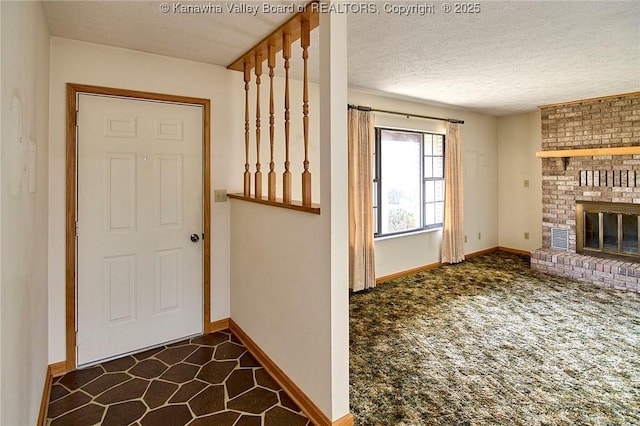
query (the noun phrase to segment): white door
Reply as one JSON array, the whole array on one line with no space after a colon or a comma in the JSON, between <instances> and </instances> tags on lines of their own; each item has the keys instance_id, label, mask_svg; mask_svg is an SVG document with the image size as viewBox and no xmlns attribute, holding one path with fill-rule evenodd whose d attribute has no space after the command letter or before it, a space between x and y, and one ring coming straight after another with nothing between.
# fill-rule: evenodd
<instances>
[{"instance_id":1,"label":"white door","mask_svg":"<svg viewBox=\"0 0 640 426\"><path fill-rule=\"evenodd\" d=\"M203 293L202 262L202 175L203 107L83 94L79 96L78 114L77 311L77 360L79 366L202 332Z\"/></svg>"}]
</instances>

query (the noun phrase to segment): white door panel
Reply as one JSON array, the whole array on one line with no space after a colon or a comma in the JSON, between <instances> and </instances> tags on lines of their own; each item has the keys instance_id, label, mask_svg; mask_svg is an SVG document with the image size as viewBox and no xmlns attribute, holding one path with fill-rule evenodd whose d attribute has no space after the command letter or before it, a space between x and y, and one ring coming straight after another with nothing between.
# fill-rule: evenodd
<instances>
[{"instance_id":1,"label":"white door panel","mask_svg":"<svg viewBox=\"0 0 640 426\"><path fill-rule=\"evenodd\" d=\"M91 95L80 95L78 103L78 255L77 290L78 334L77 338L78 366L202 332L202 241L191 242L190 234L202 235L202 107Z\"/></svg>"}]
</instances>

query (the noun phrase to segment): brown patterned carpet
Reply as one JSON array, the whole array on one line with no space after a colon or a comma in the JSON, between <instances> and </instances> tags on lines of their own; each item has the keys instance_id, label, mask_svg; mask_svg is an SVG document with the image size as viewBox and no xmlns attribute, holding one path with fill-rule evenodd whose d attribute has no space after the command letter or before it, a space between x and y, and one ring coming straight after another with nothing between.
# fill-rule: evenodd
<instances>
[{"instance_id":1,"label":"brown patterned carpet","mask_svg":"<svg viewBox=\"0 0 640 426\"><path fill-rule=\"evenodd\" d=\"M359 425L640 425L640 294L613 290L538 273L530 269L528 258L500 252L453 265L391 281L369 291L352 295L350 299L350 384L351 410Z\"/></svg>"},{"instance_id":2,"label":"brown patterned carpet","mask_svg":"<svg viewBox=\"0 0 640 426\"><path fill-rule=\"evenodd\" d=\"M125 425L178 426L188 425L198 426L257 426L262 425L285 426L304 426L311 423L298 407L250 354L235 336L227 330L164 346L66 374L53 382L49 404L47 424L53 426Z\"/></svg>"}]
</instances>

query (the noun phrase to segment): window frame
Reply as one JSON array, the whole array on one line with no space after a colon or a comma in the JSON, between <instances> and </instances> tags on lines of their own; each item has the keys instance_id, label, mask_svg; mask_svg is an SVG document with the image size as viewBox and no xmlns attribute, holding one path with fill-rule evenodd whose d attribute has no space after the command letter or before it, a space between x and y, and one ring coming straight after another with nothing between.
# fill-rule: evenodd
<instances>
[{"instance_id":1,"label":"window frame","mask_svg":"<svg viewBox=\"0 0 640 426\"><path fill-rule=\"evenodd\" d=\"M413 234L433 230L442 229L443 222L426 225L425 209L426 202L425 197L426 182L433 181L433 182L442 181L444 186L445 178L445 156L446 134L432 131L390 127L386 126L375 126L375 136L372 163L373 170L372 177L373 193L376 195L372 198L374 222L374 239ZM382 191L381 191L384 174L382 167L382 131L392 131L419 134L421 135L420 152L420 226L407 230L392 232L382 233L382 216L381 212L382 204ZM424 149L425 141L425 135L442 137L443 148L442 149L442 177L425 177L425 159L427 156ZM441 156L428 155L429 158L439 157ZM440 202L435 200L433 203Z\"/></svg>"}]
</instances>

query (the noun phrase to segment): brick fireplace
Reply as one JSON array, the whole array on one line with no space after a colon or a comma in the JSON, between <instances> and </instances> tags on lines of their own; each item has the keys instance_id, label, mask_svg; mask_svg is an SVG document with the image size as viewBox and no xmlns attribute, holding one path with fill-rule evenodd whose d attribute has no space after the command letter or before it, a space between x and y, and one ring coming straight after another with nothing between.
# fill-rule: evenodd
<instances>
[{"instance_id":1,"label":"brick fireplace","mask_svg":"<svg viewBox=\"0 0 640 426\"><path fill-rule=\"evenodd\" d=\"M542 153L556 157L542 158L542 188L543 200L542 248L532 253L532 267L548 273L569 277L610 287L640 292L640 259L631 257L623 251L622 240L619 245L621 252L616 253L611 242L602 238L598 241L600 250L594 249L596 242L592 239L588 241L592 247L577 254L578 225L584 236L585 216L577 217L577 204L602 206L605 213L600 214L600 224L604 227L619 229L619 237L626 242L634 238L623 226L631 221L626 212L635 210L640 204L640 151L628 153L619 149L640 146L640 92L630 94L541 107L542 135ZM592 237L595 215L585 218L590 227L586 233ZM594 148L616 148L609 151L583 151ZM606 213L607 205L611 205L612 213ZM639 239L636 233L635 240L637 245ZM549 151L563 151L554 154ZM614 232L609 231L609 239ZM585 215L581 207L580 214Z\"/></svg>"}]
</instances>

